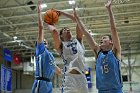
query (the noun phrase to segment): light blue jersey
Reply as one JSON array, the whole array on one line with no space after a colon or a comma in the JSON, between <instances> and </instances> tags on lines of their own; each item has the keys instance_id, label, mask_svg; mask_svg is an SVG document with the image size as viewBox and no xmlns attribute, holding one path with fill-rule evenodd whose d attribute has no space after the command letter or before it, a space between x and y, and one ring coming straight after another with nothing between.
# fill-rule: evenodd
<instances>
[{"instance_id":1,"label":"light blue jersey","mask_svg":"<svg viewBox=\"0 0 140 93\"><path fill-rule=\"evenodd\" d=\"M44 43L43 42L40 44L37 43L36 47L36 51L35 55L36 59L36 65L35 78L36 78L33 85L32 89L32 93L52 93L52 84L51 79L52 79L55 72L55 67L56 65L54 61L55 61L53 56L52 53L49 52L45 47Z\"/></svg>"},{"instance_id":2,"label":"light blue jersey","mask_svg":"<svg viewBox=\"0 0 140 93\"><path fill-rule=\"evenodd\" d=\"M114 54L112 50L109 50L107 54L103 54L101 50L99 53L96 61L96 84L97 88L99 91L99 93L122 93L122 81L120 69L120 60L117 59Z\"/></svg>"}]
</instances>

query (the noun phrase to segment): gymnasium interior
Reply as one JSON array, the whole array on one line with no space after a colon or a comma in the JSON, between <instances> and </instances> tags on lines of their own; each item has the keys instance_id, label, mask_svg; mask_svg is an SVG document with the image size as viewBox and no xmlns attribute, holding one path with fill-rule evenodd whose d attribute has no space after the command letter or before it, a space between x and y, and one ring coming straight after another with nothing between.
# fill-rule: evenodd
<instances>
[{"instance_id":1,"label":"gymnasium interior","mask_svg":"<svg viewBox=\"0 0 140 93\"><path fill-rule=\"evenodd\" d=\"M0 67L1 65L0 74L0 87L1 93L31 93L32 86L34 81L35 63L35 59L34 55L35 51L35 44L37 40L38 32L38 25L37 6L38 0L0 0ZM121 71L123 83L123 93L140 93L140 0L112 0L112 9L114 14L117 31L120 39L122 50ZM96 41L99 42L101 35L110 33L110 28L109 19L106 7L104 5L107 0L42 0L42 11L41 13L43 18L44 13L49 9L56 9L72 14L73 10L72 8L74 3L78 15L85 25L89 32ZM85 63L89 71L85 74L88 82L87 82L89 93L98 93L96 86L95 57L84 36L83 42L85 49ZM56 51L54 47L53 39L51 33L48 29L44 22L44 38L48 40L49 46L49 51L51 51L56 59L56 63L62 70L64 63L60 56ZM69 27L71 30L74 37L75 37L76 33L75 31L76 23L69 19L63 16L59 16L59 21L55 24L59 31L63 27ZM53 80L52 79L53 85L53 93L60 93L60 89L62 82L62 77L55 74Z\"/></svg>"}]
</instances>

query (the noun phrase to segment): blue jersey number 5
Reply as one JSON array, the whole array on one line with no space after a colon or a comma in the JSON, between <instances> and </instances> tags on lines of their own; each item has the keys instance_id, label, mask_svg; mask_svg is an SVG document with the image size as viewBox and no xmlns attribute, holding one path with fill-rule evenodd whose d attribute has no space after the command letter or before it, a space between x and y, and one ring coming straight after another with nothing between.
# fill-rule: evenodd
<instances>
[{"instance_id":1,"label":"blue jersey number 5","mask_svg":"<svg viewBox=\"0 0 140 93\"><path fill-rule=\"evenodd\" d=\"M76 55L77 51L76 47L72 47L72 51L74 55L75 53Z\"/></svg>"}]
</instances>

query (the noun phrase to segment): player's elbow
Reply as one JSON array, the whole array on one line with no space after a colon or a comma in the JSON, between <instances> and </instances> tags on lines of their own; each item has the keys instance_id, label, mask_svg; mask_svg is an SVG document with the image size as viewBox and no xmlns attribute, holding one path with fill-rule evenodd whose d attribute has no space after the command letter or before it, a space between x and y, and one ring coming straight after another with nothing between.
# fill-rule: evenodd
<instances>
[{"instance_id":1,"label":"player's elbow","mask_svg":"<svg viewBox=\"0 0 140 93\"><path fill-rule=\"evenodd\" d=\"M62 73L62 71L60 70L59 71L58 70L56 74L58 75L61 75Z\"/></svg>"},{"instance_id":2,"label":"player's elbow","mask_svg":"<svg viewBox=\"0 0 140 93\"><path fill-rule=\"evenodd\" d=\"M61 75L62 73L61 69L58 73L58 75Z\"/></svg>"},{"instance_id":3,"label":"player's elbow","mask_svg":"<svg viewBox=\"0 0 140 93\"><path fill-rule=\"evenodd\" d=\"M62 73L61 69L58 67L56 69L56 73L57 75L61 75Z\"/></svg>"}]
</instances>

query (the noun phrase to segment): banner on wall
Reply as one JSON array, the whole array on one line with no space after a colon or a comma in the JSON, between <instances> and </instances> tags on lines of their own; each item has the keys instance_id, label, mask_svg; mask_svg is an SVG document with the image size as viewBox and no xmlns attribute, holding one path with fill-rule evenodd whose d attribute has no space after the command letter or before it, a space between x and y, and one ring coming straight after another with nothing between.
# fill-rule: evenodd
<instances>
[{"instance_id":1,"label":"banner on wall","mask_svg":"<svg viewBox=\"0 0 140 93\"><path fill-rule=\"evenodd\" d=\"M14 64L19 65L21 61L19 55L15 53L14 52L13 59Z\"/></svg>"},{"instance_id":2,"label":"banner on wall","mask_svg":"<svg viewBox=\"0 0 140 93\"><path fill-rule=\"evenodd\" d=\"M7 82L6 80L7 86L7 91L10 91L8 92L12 91L12 69L11 68L7 68L6 75L7 75L6 78Z\"/></svg>"},{"instance_id":3,"label":"banner on wall","mask_svg":"<svg viewBox=\"0 0 140 93\"><path fill-rule=\"evenodd\" d=\"M6 67L3 65L1 65L1 89L2 91L6 91Z\"/></svg>"},{"instance_id":4,"label":"banner on wall","mask_svg":"<svg viewBox=\"0 0 140 93\"><path fill-rule=\"evenodd\" d=\"M4 49L4 60L11 62L12 62L12 52L9 50L8 49Z\"/></svg>"},{"instance_id":5,"label":"banner on wall","mask_svg":"<svg viewBox=\"0 0 140 93\"><path fill-rule=\"evenodd\" d=\"M1 68L1 90L4 91L11 92L12 90L12 72L11 68L6 68L2 63Z\"/></svg>"}]
</instances>

